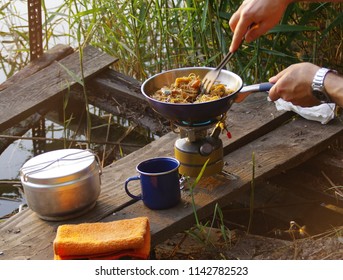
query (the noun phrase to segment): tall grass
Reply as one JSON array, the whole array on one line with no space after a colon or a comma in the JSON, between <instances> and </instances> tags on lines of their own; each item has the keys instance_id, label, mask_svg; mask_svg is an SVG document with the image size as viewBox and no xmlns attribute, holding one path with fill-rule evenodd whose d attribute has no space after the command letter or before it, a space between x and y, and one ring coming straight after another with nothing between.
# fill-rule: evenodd
<instances>
[{"instance_id":1,"label":"tall grass","mask_svg":"<svg viewBox=\"0 0 343 280\"><path fill-rule=\"evenodd\" d=\"M173 68L191 66L215 66L227 51L233 35L228 24L230 18L240 5L241 0L150 0L146 1L140 0L70 0L60 1L60 5L50 9L53 0L42 0L44 49L49 49L63 39L65 43L82 50L83 46L90 44L120 59L113 66L116 70L142 81L153 74ZM289 6L280 24L263 37L250 44L244 43L235 55L228 66L233 72L240 74L246 84L266 81L271 76L291 64L301 61L308 61L334 68L343 73L342 43L343 35L343 22L342 3L330 4L315 3L300 4L296 3ZM18 0L0 0L0 69L6 77L10 77L29 62L29 42L27 14L19 12L17 4L26 5ZM90 140L90 121L88 117L87 130L87 139ZM89 111L89 107L86 103L86 110Z\"/></svg>"},{"instance_id":2,"label":"tall grass","mask_svg":"<svg viewBox=\"0 0 343 280\"><path fill-rule=\"evenodd\" d=\"M228 22L232 14L240 4L242 0L206 0L202 1L192 0L151 0L147 1L137 0L120 0L116 1L102 0L65 0L61 6L53 10L47 10L42 0L44 16L43 23L45 48L50 48L58 37L66 35L67 42L75 47L91 44L120 59L114 68L141 81L152 74L171 68L190 66L215 65L227 51L232 35ZM343 16L341 3L331 4L314 3L310 4L300 4L296 3L289 6L280 24L260 39L250 44L243 44L229 66L231 70L241 75L246 83L262 81L291 64L301 61L309 61L337 69L342 72L342 60ZM9 76L27 63L28 41L27 20L17 13L14 7L16 1L4 3L0 1L0 19L9 29L0 33L2 39L0 44L1 52L0 63L9 65L5 74ZM18 16L27 23L20 26L12 24ZM57 31L62 24L67 26L65 34Z\"/></svg>"},{"instance_id":3,"label":"tall grass","mask_svg":"<svg viewBox=\"0 0 343 280\"><path fill-rule=\"evenodd\" d=\"M51 8L51 0L42 0L44 49L49 49L63 38L65 43L82 50L83 46L90 44L120 59L113 67L117 70L141 81L156 73L173 68L191 66L215 66L227 51L233 35L228 24L230 18L240 5L241 0L173 0L129 0L65 0L58 6ZM334 68L343 73L342 43L343 35L343 3L328 4L318 3L293 3L288 7L280 24L264 36L250 44L244 43L235 55L228 66L233 72L239 73L247 84L265 81L271 76L293 63L307 61ZM29 62L29 50L27 14L20 13L17 7L23 1L15 0L0 0L0 69L6 77L10 77ZM90 138L90 129L86 138ZM89 109L86 103L87 113Z\"/></svg>"}]
</instances>

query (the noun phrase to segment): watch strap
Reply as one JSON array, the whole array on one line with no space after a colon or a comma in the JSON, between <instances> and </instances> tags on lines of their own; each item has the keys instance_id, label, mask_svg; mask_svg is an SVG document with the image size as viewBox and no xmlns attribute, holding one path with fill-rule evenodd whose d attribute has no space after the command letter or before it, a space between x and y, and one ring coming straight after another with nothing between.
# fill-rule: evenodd
<instances>
[{"instance_id":1,"label":"watch strap","mask_svg":"<svg viewBox=\"0 0 343 280\"><path fill-rule=\"evenodd\" d=\"M321 101L328 103L332 101L331 100L326 91L324 85L325 76L330 72L334 72L336 71L326 68L320 68L316 73L313 79L312 86L312 91L314 96Z\"/></svg>"}]
</instances>

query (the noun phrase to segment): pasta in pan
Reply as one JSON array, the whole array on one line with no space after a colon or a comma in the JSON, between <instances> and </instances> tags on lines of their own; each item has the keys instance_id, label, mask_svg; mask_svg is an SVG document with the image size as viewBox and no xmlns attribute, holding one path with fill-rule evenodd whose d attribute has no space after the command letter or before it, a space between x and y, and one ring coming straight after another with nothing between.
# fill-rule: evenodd
<instances>
[{"instance_id":1,"label":"pasta in pan","mask_svg":"<svg viewBox=\"0 0 343 280\"><path fill-rule=\"evenodd\" d=\"M171 103L198 103L212 101L219 99L225 96L229 95L235 91L229 89L224 85L219 83L213 85L209 93L210 94L200 94L200 89L201 81L200 77L192 73L188 76L176 78L175 82L170 86L166 86L156 91L151 97L159 101Z\"/></svg>"}]
</instances>

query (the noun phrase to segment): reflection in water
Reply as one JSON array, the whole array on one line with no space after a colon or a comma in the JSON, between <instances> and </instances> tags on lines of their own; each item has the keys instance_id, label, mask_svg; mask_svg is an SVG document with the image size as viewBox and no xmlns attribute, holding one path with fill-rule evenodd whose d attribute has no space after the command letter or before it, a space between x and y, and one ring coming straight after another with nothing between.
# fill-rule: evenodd
<instances>
[{"instance_id":1,"label":"reflection in water","mask_svg":"<svg viewBox=\"0 0 343 280\"><path fill-rule=\"evenodd\" d=\"M9 214L15 211L22 205L26 203L25 200L20 182L15 181L11 181L1 180L0 183L0 219Z\"/></svg>"}]
</instances>

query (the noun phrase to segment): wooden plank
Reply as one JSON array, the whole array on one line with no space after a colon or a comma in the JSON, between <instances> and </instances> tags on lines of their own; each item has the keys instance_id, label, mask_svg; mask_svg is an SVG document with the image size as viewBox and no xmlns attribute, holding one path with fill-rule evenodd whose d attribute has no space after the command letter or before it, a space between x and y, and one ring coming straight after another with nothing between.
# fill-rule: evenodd
<instances>
[{"instance_id":1,"label":"wooden plank","mask_svg":"<svg viewBox=\"0 0 343 280\"><path fill-rule=\"evenodd\" d=\"M46 52L41 56L37 59L31 62L17 73L10 77L4 82L0 86L0 91L1 91L17 83L21 83L23 79L24 79L45 68L56 60L60 60L65 57L73 53L74 51L72 47L66 45L58 44Z\"/></svg>"},{"instance_id":2,"label":"wooden plank","mask_svg":"<svg viewBox=\"0 0 343 280\"><path fill-rule=\"evenodd\" d=\"M141 202L134 203L126 194L123 187L126 178L135 174L135 165L142 160L155 156L168 155L173 156L173 145L178 136L173 133L169 133L134 153L133 153L105 168L102 177L102 191L96 206L92 211L76 219L62 222L45 222L41 220L29 209L19 213L0 225L0 247L3 253L0 259L52 259L52 242L55 236L57 225L64 223L74 223L104 221L147 215L151 221L153 240L154 245L166 239L175 233L189 228L195 223L191 205L189 191L183 190L183 203L172 209L161 211L151 211L142 206ZM251 142L237 149L228 148L229 153L223 158L227 163L224 170L234 175L228 176L221 174L204 178L196 191L196 204L200 218L204 218L213 213L214 206L217 202L222 206L227 205L233 197L243 191L245 192L250 186L252 166L251 159L252 151L256 152L256 181L257 181L298 164L325 147L342 129L339 123L333 122L325 126L301 119L288 123L257 139L252 141L248 134L254 134L258 127L251 124L248 129L244 129L245 122L249 123L252 119L261 126L269 123L280 122L279 118L283 118L284 114L276 112L274 105L265 101L265 96L262 96L266 107L260 113L256 114L256 104L247 102L243 105L235 106L229 116L233 120L244 112L253 112L254 116L242 120L238 117L238 123L232 123L230 130L235 136L235 140L226 145L232 145L242 137L247 137ZM280 117L275 117L278 113Z\"/></svg>"},{"instance_id":3,"label":"wooden plank","mask_svg":"<svg viewBox=\"0 0 343 280\"><path fill-rule=\"evenodd\" d=\"M227 121L226 119L227 128L233 138L229 139L225 135L225 130L221 137L224 148L224 155L225 155L233 151L255 139L273 130L289 120L294 116L293 112L278 111L276 110L273 102L267 101L267 94L264 92L260 92L249 95L244 102L238 103L234 103L227 113Z\"/></svg>"},{"instance_id":4,"label":"wooden plank","mask_svg":"<svg viewBox=\"0 0 343 280\"><path fill-rule=\"evenodd\" d=\"M246 191L251 185L251 181L254 180L255 184L284 170L297 166L328 147L328 146L336 137L342 133L343 128L338 120L332 122L328 125L323 125L300 118L286 124L225 156L226 165L223 170L227 172L233 176L227 176L219 174L202 179L195 192L195 198L197 213L200 219L208 217L213 213L216 203L223 207L228 205L233 198L243 191ZM195 224L194 214L191 205L191 197L189 191L183 191L183 202L173 209L161 211L151 211L138 202L127 207L118 212L113 216L106 217L103 221L109 221L133 217L138 215L148 216L151 223L151 228L153 236L153 244L155 245L165 240L173 235L186 229ZM252 154L255 154L255 176L253 180L253 169Z\"/></svg>"},{"instance_id":5,"label":"wooden plank","mask_svg":"<svg viewBox=\"0 0 343 280\"><path fill-rule=\"evenodd\" d=\"M154 111L152 109L146 99L140 92L141 83L131 77L122 74L111 69L109 69L97 75L92 79L90 79L87 83L89 102L95 106L103 110L116 116L122 117L142 127L148 128L151 132L160 136L171 130L168 130L168 121ZM77 95L72 95L77 98L83 99L83 92L79 91Z\"/></svg>"},{"instance_id":6,"label":"wooden plank","mask_svg":"<svg viewBox=\"0 0 343 280\"><path fill-rule=\"evenodd\" d=\"M68 223L95 222L110 216L133 203L133 202L126 194L123 188L124 183L127 177L132 176L135 172L134 167L141 161L152 156L165 155L173 156L173 145L178 136L176 133L169 133L153 142L143 148L104 168L102 178L101 193L96 206L92 211L76 219L69 221L51 223L47 222L43 222L29 209L26 210L12 217L7 221L0 225L0 247L4 254L0 258L9 259L53 259L53 254L51 245L56 233L56 230L59 224ZM274 122L279 122L278 117L283 118L283 114L275 110L275 106L271 103L265 101L266 94L257 94L249 96L244 104L234 104L228 115L229 128L233 135L233 139L227 139L223 134L224 145L235 145L235 142L258 129L258 127L251 124L253 118L258 123L269 123L272 127ZM32 235L35 237L35 242L41 245L38 247L32 247L21 244L27 244ZM185 222L184 227L192 225L193 221L189 223ZM254 112L259 109L261 113L255 113L249 114L246 112ZM241 117L246 115L250 117Z\"/></svg>"},{"instance_id":7,"label":"wooden plank","mask_svg":"<svg viewBox=\"0 0 343 280\"><path fill-rule=\"evenodd\" d=\"M0 91L21 81L26 78L43 69L55 61L60 60L74 52L73 49L69 46L59 44L55 46L51 49L46 52L40 57L38 59L31 62L25 67L17 73L9 78L4 83L0 84ZM42 114L36 113L23 120L14 126L11 127L2 132L3 135L10 136L23 136L26 132L37 124L45 113L44 110L40 110ZM14 141L14 139L0 137L0 154Z\"/></svg>"},{"instance_id":8,"label":"wooden plank","mask_svg":"<svg viewBox=\"0 0 343 280\"><path fill-rule=\"evenodd\" d=\"M12 126L36 112L41 108L52 106L57 99L61 97L64 92L77 83L71 73L80 79L81 75L80 58L80 53L76 52L63 59L59 62L55 62L46 68L21 81L7 88L0 92L0 132ZM83 71L85 79L89 78L93 76L116 61L116 59L90 46L86 46L83 51L82 62ZM65 70L68 69L69 73Z\"/></svg>"}]
</instances>

